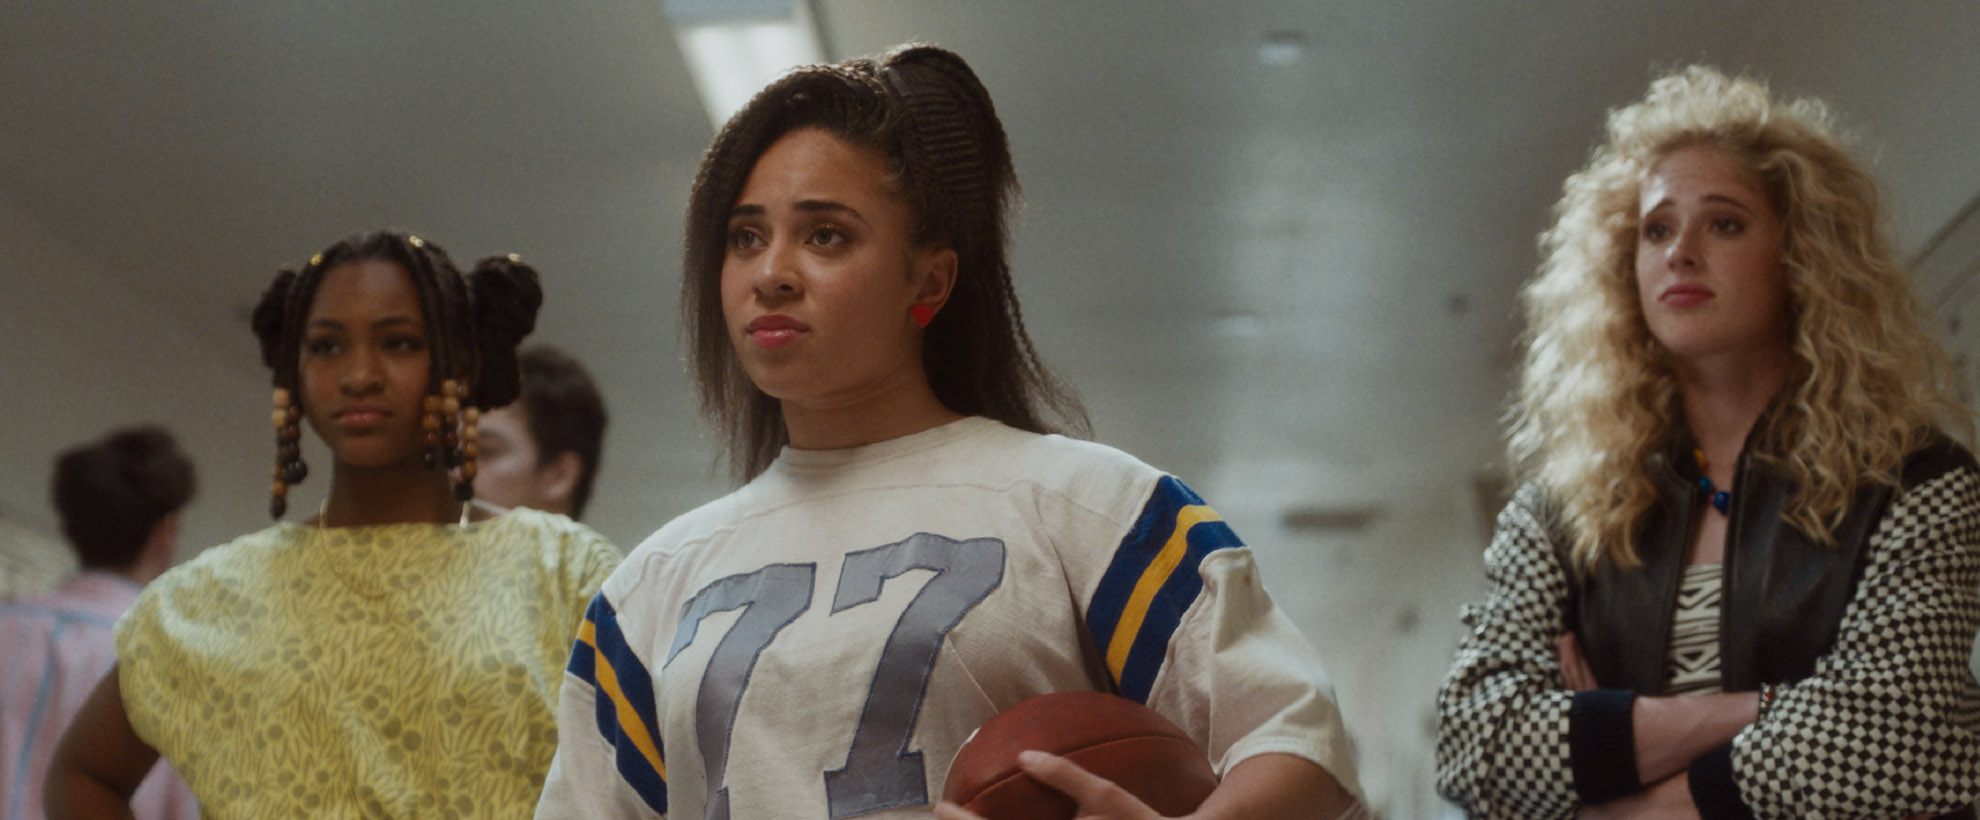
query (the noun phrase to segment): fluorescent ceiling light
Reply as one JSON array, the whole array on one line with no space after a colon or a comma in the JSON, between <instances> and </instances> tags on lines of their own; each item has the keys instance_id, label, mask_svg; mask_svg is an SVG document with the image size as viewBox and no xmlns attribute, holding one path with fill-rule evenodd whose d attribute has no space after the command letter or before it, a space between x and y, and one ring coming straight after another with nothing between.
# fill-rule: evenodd
<instances>
[{"instance_id":1,"label":"fluorescent ceiling light","mask_svg":"<svg viewBox=\"0 0 1980 820\"><path fill-rule=\"evenodd\" d=\"M1295 65L1304 60L1306 53L1306 37L1304 33L1296 30L1275 30L1266 32L1258 49L1258 61L1264 66L1281 68Z\"/></svg>"},{"instance_id":2,"label":"fluorescent ceiling light","mask_svg":"<svg viewBox=\"0 0 1980 820\"><path fill-rule=\"evenodd\" d=\"M824 52L806 0L667 0L666 13L708 115L718 131L738 109L766 85L793 67L824 62Z\"/></svg>"}]
</instances>

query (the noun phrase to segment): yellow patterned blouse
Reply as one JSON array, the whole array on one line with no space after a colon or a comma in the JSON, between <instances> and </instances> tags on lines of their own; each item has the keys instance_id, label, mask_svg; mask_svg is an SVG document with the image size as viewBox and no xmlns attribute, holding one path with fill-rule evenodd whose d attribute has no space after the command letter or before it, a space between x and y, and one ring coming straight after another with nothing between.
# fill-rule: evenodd
<instances>
[{"instance_id":1,"label":"yellow patterned blouse","mask_svg":"<svg viewBox=\"0 0 1980 820\"><path fill-rule=\"evenodd\" d=\"M554 714L563 671L582 612L621 556L599 534L564 517L521 508L469 526L410 524L326 529L286 522L211 549L152 582L116 629L121 688L132 727L183 775L208 818L333 817L528 817L556 746Z\"/></svg>"}]
</instances>

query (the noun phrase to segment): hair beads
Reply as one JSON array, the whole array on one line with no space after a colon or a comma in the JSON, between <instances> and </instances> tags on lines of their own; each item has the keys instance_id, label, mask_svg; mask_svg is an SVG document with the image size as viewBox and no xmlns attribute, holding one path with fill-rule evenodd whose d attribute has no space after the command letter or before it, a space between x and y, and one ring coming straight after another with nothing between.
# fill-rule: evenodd
<instances>
[{"instance_id":1,"label":"hair beads","mask_svg":"<svg viewBox=\"0 0 1980 820\"><path fill-rule=\"evenodd\" d=\"M289 487L302 482L307 477L307 468L301 457L300 434L301 409L294 403L291 392L285 388L275 388L273 392L273 409L271 419L275 428L277 451L273 476L270 507L271 517L280 518L285 514L287 506L286 497Z\"/></svg>"}]
</instances>

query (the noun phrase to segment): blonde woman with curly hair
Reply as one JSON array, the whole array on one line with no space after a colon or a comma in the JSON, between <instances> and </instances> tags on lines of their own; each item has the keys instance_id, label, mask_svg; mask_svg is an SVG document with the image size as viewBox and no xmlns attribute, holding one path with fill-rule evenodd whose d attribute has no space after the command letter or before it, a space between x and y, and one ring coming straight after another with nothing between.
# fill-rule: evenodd
<instances>
[{"instance_id":1,"label":"blonde woman with curly hair","mask_svg":"<svg viewBox=\"0 0 1980 820\"><path fill-rule=\"evenodd\" d=\"M1980 787L1980 688L1966 666L1980 617L1980 467L1947 433L1971 437L1949 365L1889 248L1873 182L1845 150L1822 103L1774 100L1760 83L1693 66L1655 81L1645 99L1610 114L1607 143L1565 184L1553 227L1540 238L1545 261L1522 293L1529 326L1508 445L1521 485L1485 554L1490 596L1464 612L1469 631L1439 698L1439 790L1474 817L1894 817L1971 811Z\"/></svg>"}]
</instances>

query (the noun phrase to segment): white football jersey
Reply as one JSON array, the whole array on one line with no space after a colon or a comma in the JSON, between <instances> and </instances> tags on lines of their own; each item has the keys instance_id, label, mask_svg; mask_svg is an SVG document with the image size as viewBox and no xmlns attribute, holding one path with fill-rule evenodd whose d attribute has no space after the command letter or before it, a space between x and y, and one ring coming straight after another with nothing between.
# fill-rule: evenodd
<instances>
[{"instance_id":1,"label":"white football jersey","mask_svg":"<svg viewBox=\"0 0 1980 820\"><path fill-rule=\"evenodd\" d=\"M978 724L1029 696L1064 690L1113 691L1156 708L1192 734L1222 772L1244 758L1271 751L1312 759L1354 790L1347 738L1317 660L1308 644L1265 594L1248 547L1186 486L1121 452L1097 444L1018 431L986 419L971 418L901 439L841 451L786 450L765 473L739 490L669 523L632 553L601 589L582 628L561 692L558 751L537 817L819 818L928 816L953 755Z\"/></svg>"}]
</instances>

